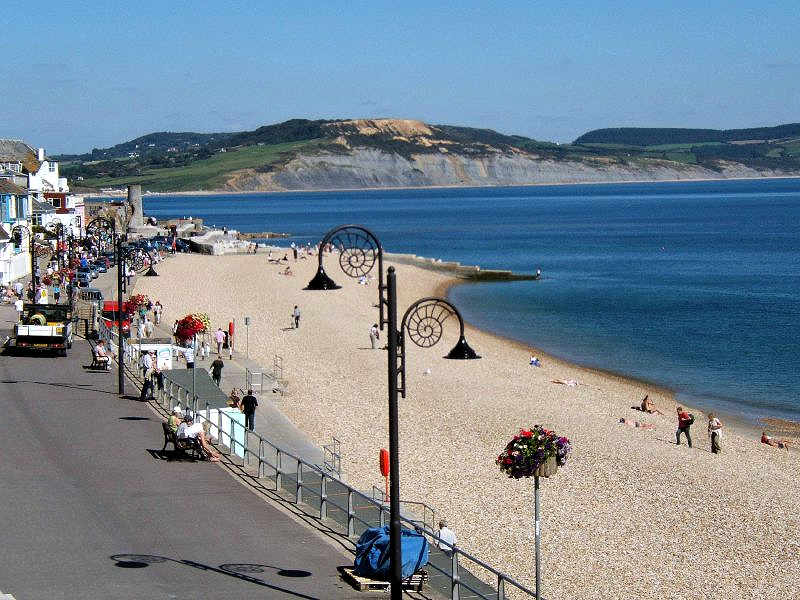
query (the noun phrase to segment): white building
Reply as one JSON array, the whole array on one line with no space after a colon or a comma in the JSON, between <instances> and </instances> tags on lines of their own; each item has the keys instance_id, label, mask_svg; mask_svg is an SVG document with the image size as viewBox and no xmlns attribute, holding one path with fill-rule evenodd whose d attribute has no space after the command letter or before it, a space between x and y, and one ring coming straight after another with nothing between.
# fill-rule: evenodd
<instances>
[{"instance_id":1,"label":"white building","mask_svg":"<svg viewBox=\"0 0 800 600\"><path fill-rule=\"evenodd\" d=\"M27 191L5 178L0 178L0 283L6 284L30 274L30 258L27 235L22 235L19 244L15 244L11 234L14 226L19 225L25 226L29 232L31 225L28 219L31 214L31 201Z\"/></svg>"}]
</instances>

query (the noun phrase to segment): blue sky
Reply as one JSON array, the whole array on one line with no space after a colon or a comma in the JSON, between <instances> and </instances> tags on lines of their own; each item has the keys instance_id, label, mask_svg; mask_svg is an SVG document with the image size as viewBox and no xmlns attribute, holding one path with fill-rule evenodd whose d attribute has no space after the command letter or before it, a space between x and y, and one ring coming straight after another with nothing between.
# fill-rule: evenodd
<instances>
[{"instance_id":1,"label":"blue sky","mask_svg":"<svg viewBox=\"0 0 800 600\"><path fill-rule=\"evenodd\" d=\"M800 10L796 0L757 3L736 1L674 2L471 2L378 1L364 2L224 2L159 0L81 2L68 1L18 6L0 16L4 60L0 70L5 87L0 113L0 137L18 137L51 153L84 152L156 131L237 131L294 118L397 117L485 128L559 142L570 141L587 130L611 126L748 127L800 121Z\"/></svg>"}]
</instances>

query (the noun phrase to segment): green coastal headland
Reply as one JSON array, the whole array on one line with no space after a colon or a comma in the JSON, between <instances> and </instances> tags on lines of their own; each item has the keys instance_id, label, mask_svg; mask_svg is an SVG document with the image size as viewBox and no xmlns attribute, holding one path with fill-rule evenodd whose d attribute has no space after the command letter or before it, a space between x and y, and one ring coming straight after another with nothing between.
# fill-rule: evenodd
<instances>
[{"instance_id":1,"label":"green coastal headland","mask_svg":"<svg viewBox=\"0 0 800 600\"><path fill-rule=\"evenodd\" d=\"M242 192L452 186L482 186L800 176L800 124L731 130L664 128L618 128L593 130L565 145L487 130L447 125L433 125L408 119L292 120L244 132L203 134L159 132L82 155L60 155L63 173L87 191L141 184L145 191L162 192L197 191Z\"/></svg>"}]
</instances>

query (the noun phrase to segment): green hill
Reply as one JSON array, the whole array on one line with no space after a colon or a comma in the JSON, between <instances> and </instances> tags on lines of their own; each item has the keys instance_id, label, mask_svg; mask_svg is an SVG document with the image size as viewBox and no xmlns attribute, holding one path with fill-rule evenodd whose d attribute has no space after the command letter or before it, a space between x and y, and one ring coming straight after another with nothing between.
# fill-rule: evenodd
<instances>
[{"instance_id":1,"label":"green hill","mask_svg":"<svg viewBox=\"0 0 800 600\"><path fill-rule=\"evenodd\" d=\"M642 147L671 144L691 144L715 142L724 143L759 140L764 141L784 139L794 137L800 137L800 122L772 127L722 130L708 129L666 128L611 128L594 130L586 133L575 140L574 144L614 144L626 146L638 146Z\"/></svg>"}]
</instances>

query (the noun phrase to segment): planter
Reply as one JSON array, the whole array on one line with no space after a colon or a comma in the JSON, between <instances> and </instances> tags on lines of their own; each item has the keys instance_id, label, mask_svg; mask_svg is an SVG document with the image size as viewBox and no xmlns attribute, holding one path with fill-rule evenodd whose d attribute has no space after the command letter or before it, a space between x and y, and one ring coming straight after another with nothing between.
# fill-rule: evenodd
<instances>
[{"instance_id":1,"label":"planter","mask_svg":"<svg viewBox=\"0 0 800 600\"><path fill-rule=\"evenodd\" d=\"M534 475L538 477L548 477L553 476L557 473L558 467L555 456L551 456L541 465L534 471Z\"/></svg>"}]
</instances>

